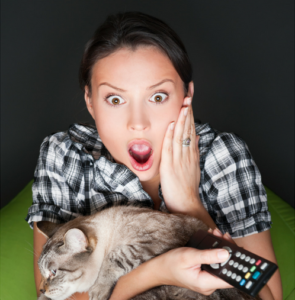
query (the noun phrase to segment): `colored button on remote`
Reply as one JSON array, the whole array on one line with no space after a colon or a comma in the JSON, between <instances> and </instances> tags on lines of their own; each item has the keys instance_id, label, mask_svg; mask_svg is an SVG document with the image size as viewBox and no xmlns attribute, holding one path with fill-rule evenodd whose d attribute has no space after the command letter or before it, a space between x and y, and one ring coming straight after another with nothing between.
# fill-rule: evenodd
<instances>
[{"instance_id":1,"label":"colored button on remote","mask_svg":"<svg viewBox=\"0 0 295 300\"><path fill-rule=\"evenodd\" d=\"M256 268L255 266L252 266L250 270L250 272L254 272Z\"/></svg>"},{"instance_id":2,"label":"colored button on remote","mask_svg":"<svg viewBox=\"0 0 295 300\"><path fill-rule=\"evenodd\" d=\"M256 262L256 266L259 266L261 264L261 260L259 260Z\"/></svg>"},{"instance_id":3,"label":"colored button on remote","mask_svg":"<svg viewBox=\"0 0 295 300\"><path fill-rule=\"evenodd\" d=\"M257 278L258 280L258 276L259 277L261 273L257 271L253 274L252 278L256 280Z\"/></svg>"},{"instance_id":4,"label":"colored button on remote","mask_svg":"<svg viewBox=\"0 0 295 300\"><path fill-rule=\"evenodd\" d=\"M246 280L244 279L243 278L240 282L240 285L243 286L245 284Z\"/></svg>"},{"instance_id":5,"label":"colored button on remote","mask_svg":"<svg viewBox=\"0 0 295 300\"><path fill-rule=\"evenodd\" d=\"M245 276L245 279L248 279L251 275L252 274L248 272Z\"/></svg>"}]
</instances>

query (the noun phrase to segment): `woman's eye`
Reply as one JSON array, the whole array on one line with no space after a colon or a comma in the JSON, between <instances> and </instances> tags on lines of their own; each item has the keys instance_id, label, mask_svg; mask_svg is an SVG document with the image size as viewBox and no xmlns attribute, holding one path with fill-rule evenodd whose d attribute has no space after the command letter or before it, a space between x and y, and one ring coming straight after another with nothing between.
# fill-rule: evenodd
<instances>
[{"instance_id":1,"label":"woman's eye","mask_svg":"<svg viewBox=\"0 0 295 300\"><path fill-rule=\"evenodd\" d=\"M165 101L168 96L166 93L155 93L157 94L153 95L151 99L155 99L154 100L153 102L156 102L156 104L161 104Z\"/></svg>"},{"instance_id":2,"label":"woman's eye","mask_svg":"<svg viewBox=\"0 0 295 300\"><path fill-rule=\"evenodd\" d=\"M108 101L111 105L116 106L123 103L119 102L123 99L119 96L115 95L111 95L106 97L106 101Z\"/></svg>"}]
</instances>

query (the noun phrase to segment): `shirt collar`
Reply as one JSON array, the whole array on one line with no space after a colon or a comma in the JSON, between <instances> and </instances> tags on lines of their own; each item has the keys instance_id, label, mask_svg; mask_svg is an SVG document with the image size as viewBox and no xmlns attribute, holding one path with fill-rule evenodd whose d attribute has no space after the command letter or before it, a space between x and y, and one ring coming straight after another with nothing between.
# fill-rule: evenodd
<instances>
[{"instance_id":1,"label":"shirt collar","mask_svg":"<svg viewBox=\"0 0 295 300\"><path fill-rule=\"evenodd\" d=\"M84 151L85 153L90 154L93 159L94 167L94 180L102 186L102 181L106 186L104 187L107 191L118 192L125 195L130 200L151 201L151 207L153 207L153 203L151 198L144 190L137 175L124 165L116 163L114 159L102 142L96 128L93 125L73 123L69 128L68 133L71 139L77 148ZM196 133L200 136L199 146L202 145L202 140L206 140L206 135L212 134L212 129L208 123L202 124L198 122L195 122ZM160 183L158 191L158 194L161 200L160 210L164 211L168 211L165 204ZM207 147L204 145L203 149L200 149L200 154L202 154Z\"/></svg>"}]
</instances>

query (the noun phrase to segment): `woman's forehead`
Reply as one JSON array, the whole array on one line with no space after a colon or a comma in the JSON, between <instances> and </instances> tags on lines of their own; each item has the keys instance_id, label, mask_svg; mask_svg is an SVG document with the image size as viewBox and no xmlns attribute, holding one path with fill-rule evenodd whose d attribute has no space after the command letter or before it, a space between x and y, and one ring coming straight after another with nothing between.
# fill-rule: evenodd
<instances>
[{"instance_id":1,"label":"woman's forehead","mask_svg":"<svg viewBox=\"0 0 295 300\"><path fill-rule=\"evenodd\" d=\"M147 88L165 79L168 79L176 85L181 84L181 79L178 74L169 58L161 51L154 47L140 47L135 50L125 48L118 50L114 53L98 61L94 66L92 72L92 85L97 85L98 87L101 83L106 82L124 88L122 84L128 85L137 84Z\"/></svg>"}]
</instances>

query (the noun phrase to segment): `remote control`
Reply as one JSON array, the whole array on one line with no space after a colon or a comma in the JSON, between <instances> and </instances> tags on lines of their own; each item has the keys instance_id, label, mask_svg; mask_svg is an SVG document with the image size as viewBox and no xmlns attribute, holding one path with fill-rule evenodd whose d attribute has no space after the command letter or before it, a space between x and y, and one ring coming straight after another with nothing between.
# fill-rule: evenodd
<instances>
[{"instance_id":1,"label":"remote control","mask_svg":"<svg viewBox=\"0 0 295 300\"><path fill-rule=\"evenodd\" d=\"M228 241L202 230L199 230L194 234L186 245L188 247L196 248L201 250L205 249L222 248L227 249L230 255L227 261L208 265L204 264L200 267L204 270L218 277L240 290L254 297L255 297L262 288L278 268L276 264L275 264Z\"/></svg>"}]
</instances>

